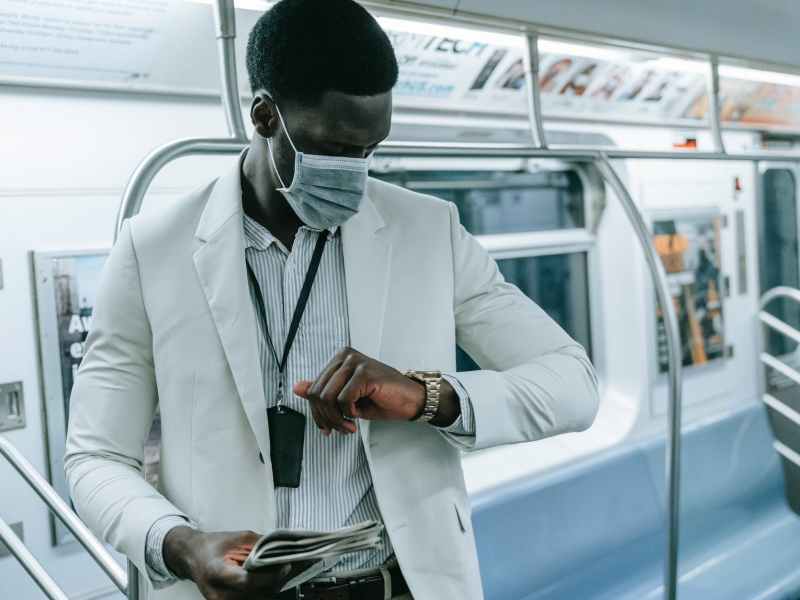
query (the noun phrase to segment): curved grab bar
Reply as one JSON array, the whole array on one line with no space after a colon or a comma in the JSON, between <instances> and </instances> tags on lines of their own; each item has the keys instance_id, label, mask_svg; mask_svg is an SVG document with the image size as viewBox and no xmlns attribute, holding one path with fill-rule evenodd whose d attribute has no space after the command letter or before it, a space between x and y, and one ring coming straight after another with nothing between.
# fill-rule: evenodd
<instances>
[{"instance_id":1,"label":"curved grab bar","mask_svg":"<svg viewBox=\"0 0 800 600\"><path fill-rule=\"evenodd\" d=\"M800 290L798 289L786 286L779 286L769 290L763 294L760 300L760 306L762 310L770 303L776 299L781 298L787 298L793 300L798 303L800 303Z\"/></svg>"},{"instance_id":2,"label":"curved grab bar","mask_svg":"<svg viewBox=\"0 0 800 600\"><path fill-rule=\"evenodd\" d=\"M766 307L772 302L778 299L789 299L800 304L800 290L786 286L779 286L769 290L763 294L760 300L760 310L757 316L761 323L773 330L797 343L800 343L800 330L779 319L766 311ZM762 363L768 367L778 372L796 384L800 386L800 372L790 365L785 363L779 358L770 354L766 350L762 350L759 357ZM783 405L782 401L772 398L775 403ZM770 395L765 393L764 398Z\"/></svg>"},{"instance_id":3,"label":"curved grab bar","mask_svg":"<svg viewBox=\"0 0 800 600\"><path fill-rule=\"evenodd\" d=\"M0 436L0 452L47 505L53 513L69 530L110 578L118 589L124 594L128 594L128 579L124 570L115 560L105 547L92 533L81 520L35 468L4 436Z\"/></svg>"},{"instance_id":4,"label":"curved grab bar","mask_svg":"<svg viewBox=\"0 0 800 600\"><path fill-rule=\"evenodd\" d=\"M207 155L239 153L248 141L243 140L220 138L186 138L165 144L153 151L138 165L130 178L123 195L118 212L114 232L115 242L125 220L139 212L146 192L157 173L170 162L178 158L191 155Z\"/></svg>"},{"instance_id":5,"label":"curved grab bar","mask_svg":"<svg viewBox=\"0 0 800 600\"><path fill-rule=\"evenodd\" d=\"M774 152L760 152L744 154L724 154L712 152L666 151L632 151L615 149L601 150L589 147L542 148L528 145L465 143L460 144L429 142L390 142L381 145L377 151L378 155L417 157L447 157L544 158L556 158L591 161L597 160L601 154L608 159L679 160L759 161L764 160L800 161L800 154L778 154ZM148 188L154 177L168 162L187 155L237 154L249 143L249 139L223 138L187 138L166 144L155 150L137 166L125 189L117 215L114 236L115 240L124 220L138 213Z\"/></svg>"},{"instance_id":6,"label":"curved grab bar","mask_svg":"<svg viewBox=\"0 0 800 600\"><path fill-rule=\"evenodd\" d=\"M187 138L168 143L154 150L137 166L126 185L116 219L113 238L115 242L125 219L139 212L145 194L156 174L169 162L183 156L235 153L241 150L248 141L241 110L235 54L236 29L235 24L235 7L232 0L213 0L213 13L218 50L221 85L221 98L230 138Z\"/></svg>"},{"instance_id":7,"label":"curved grab bar","mask_svg":"<svg viewBox=\"0 0 800 600\"><path fill-rule=\"evenodd\" d=\"M664 319L668 351L668 434L666 438L666 460L668 513L667 518L667 550L665 558L664 589L666 598L674 600L677 596L680 504L682 382L682 360L679 327L665 270L663 264L652 243L650 231L627 188L618 175L605 154L599 154L597 165L604 178L614 191L622 206L643 251L656 293L656 297Z\"/></svg>"},{"instance_id":8,"label":"curved grab bar","mask_svg":"<svg viewBox=\"0 0 800 600\"><path fill-rule=\"evenodd\" d=\"M665 320L669 358L669 391L667 451L666 461L668 500L668 525L665 585L666 597L672 600L676 597L679 531L681 405L682 401L680 338L678 325L663 264L651 243L649 230L628 190L609 161L608 154L595 151L587 152L540 150L540 154L554 157L576 157L585 160L588 156L596 163L603 178L615 192L635 233L642 249L656 290L656 296ZM158 150L141 164L131 179L131 183L121 206L115 235L124 221L138 212L147 186L160 168L174 158L191 153L231 153L241 151L243 143L231 140L181 140Z\"/></svg>"}]
</instances>

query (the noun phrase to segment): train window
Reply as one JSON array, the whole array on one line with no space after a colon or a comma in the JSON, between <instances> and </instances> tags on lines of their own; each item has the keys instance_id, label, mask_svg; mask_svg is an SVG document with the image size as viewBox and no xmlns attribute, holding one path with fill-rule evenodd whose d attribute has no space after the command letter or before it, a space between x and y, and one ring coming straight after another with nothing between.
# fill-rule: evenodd
<instances>
[{"instance_id":1,"label":"train window","mask_svg":"<svg viewBox=\"0 0 800 600\"><path fill-rule=\"evenodd\" d=\"M504 277L532 299L556 321L591 354L590 306L588 288L587 252L575 252L575 253L500 259L497 264ZM475 370L479 367L474 362L460 347L457 352L457 371Z\"/></svg>"},{"instance_id":2,"label":"train window","mask_svg":"<svg viewBox=\"0 0 800 600\"><path fill-rule=\"evenodd\" d=\"M468 231L487 244L506 280L515 285L542 308L591 354L591 329L588 275L588 253L591 244L585 230L587 226L586 210L588 189L577 172L568 168L541 169L536 171L478 169L468 170L420 169L415 167L372 173L375 177L421 193L432 195L452 202L457 206L462 224ZM559 231L574 231L577 243L572 247L549 248L533 236L523 235ZM461 372L480 368L464 350L457 347L457 369ZM525 238L521 247L519 233ZM502 234L518 234L506 237Z\"/></svg>"},{"instance_id":3,"label":"train window","mask_svg":"<svg viewBox=\"0 0 800 600\"><path fill-rule=\"evenodd\" d=\"M375 175L380 178L418 192L433 195L456 203L463 226L474 235L534 232L581 228L585 227L584 193L582 181L575 171L543 171L531 173L519 173L496 171L406 171Z\"/></svg>"},{"instance_id":4,"label":"train window","mask_svg":"<svg viewBox=\"0 0 800 600\"><path fill-rule=\"evenodd\" d=\"M683 366L688 366L705 364L725 356L722 296L723 297L720 244L721 220L719 216L700 216L656 221L653 226L655 245L666 271L678 316L682 343ZM662 373L668 370L668 355L664 323L658 308L658 322L657 337L659 369Z\"/></svg>"},{"instance_id":5,"label":"train window","mask_svg":"<svg viewBox=\"0 0 800 600\"><path fill-rule=\"evenodd\" d=\"M576 171L567 168L557 168L527 172L519 170L434 170L412 169L373 173L375 177L415 191L448 200L457 206L461 222L469 232L488 243L500 271L508 282L512 283L541 307L591 354L591 323L589 311L588 250L585 239L586 217L586 192L583 181ZM582 244L572 248L548 249L533 239L539 234L558 230L573 231L583 239ZM459 371L470 371L480 368L460 346L456 351L456 365ZM520 234L533 234L521 248L514 246ZM502 234L517 234L506 239Z\"/></svg>"},{"instance_id":6,"label":"train window","mask_svg":"<svg viewBox=\"0 0 800 600\"><path fill-rule=\"evenodd\" d=\"M761 294L777 286L800 287L800 260L798 240L797 182L793 170L786 168L771 168L764 171L762 178L762 195L759 208L760 226L759 236L760 278ZM793 302L783 299L774 300L766 310L782 321L800 330L800 306ZM794 350L797 345L788 338L769 329L765 338L766 351L775 356L785 356Z\"/></svg>"}]
</instances>

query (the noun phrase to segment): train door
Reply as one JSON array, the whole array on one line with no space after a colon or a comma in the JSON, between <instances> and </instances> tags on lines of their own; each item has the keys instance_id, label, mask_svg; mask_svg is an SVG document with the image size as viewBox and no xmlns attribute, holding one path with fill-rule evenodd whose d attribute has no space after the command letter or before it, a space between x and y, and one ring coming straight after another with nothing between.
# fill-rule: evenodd
<instances>
[{"instance_id":1,"label":"train door","mask_svg":"<svg viewBox=\"0 0 800 600\"><path fill-rule=\"evenodd\" d=\"M774 287L783 286L800 288L800 250L798 243L799 218L798 203L798 171L794 164L762 164L760 171L760 191L757 202L759 253L759 282L761 295ZM771 354L791 361L795 344L788 338L771 330L766 336L764 349ZM771 314L794 327L800 326L800 306L787 300L777 300L767 309Z\"/></svg>"},{"instance_id":2,"label":"train door","mask_svg":"<svg viewBox=\"0 0 800 600\"><path fill-rule=\"evenodd\" d=\"M759 256L759 282L761 295L779 285L800 289L800 248L798 242L800 227L800 211L798 205L800 174L796 165L789 163L762 163L759 168L760 186L757 202ZM791 417L800 413L800 386L789 378L772 368L766 368L764 375L767 408L771 427L778 443L795 453L800 453L800 422ZM788 337L770 329L763 333L763 350L796 370L800 370L800 346ZM790 299L780 298L771 302L765 309L773 316L796 329L800 329L800 305ZM786 482L788 500L793 509L800 514L800 467L783 453L782 461Z\"/></svg>"}]
</instances>

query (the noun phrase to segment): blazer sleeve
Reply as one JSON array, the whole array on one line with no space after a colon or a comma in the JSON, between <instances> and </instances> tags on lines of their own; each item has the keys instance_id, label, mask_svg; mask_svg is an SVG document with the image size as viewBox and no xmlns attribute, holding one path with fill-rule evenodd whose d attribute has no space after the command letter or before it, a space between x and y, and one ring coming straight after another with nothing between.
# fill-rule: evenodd
<instances>
[{"instance_id":1,"label":"blazer sleeve","mask_svg":"<svg viewBox=\"0 0 800 600\"><path fill-rule=\"evenodd\" d=\"M157 404L157 392L153 363L151 330L145 310L137 261L129 227L126 223L104 268L93 314L92 326L86 342L87 349L79 369L72 393L65 459L66 477L77 512L94 532L132 560L143 574L149 573L145 560L146 538L152 524L166 515L185 515L145 480L142 473L144 444L151 426Z\"/></svg>"},{"instance_id":2,"label":"blazer sleeve","mask_svg":"<svg viewBox=\"0 0 800 600\"><path fill-rule=\"evenodd\" d=\"M475 361L482 370L458 373L457 378L467 392L473 408L475 424L475 439L468 449L477 449L512 443L532 441L567 432L584 430L591 425L597 412L599 401L596 375L583 347L574 340L538 306L513 285L505 281L495 262L481 245L460 224L456 207L450 204L454 283L454 308L457 342Z\"/></svg>"}]
</instances>

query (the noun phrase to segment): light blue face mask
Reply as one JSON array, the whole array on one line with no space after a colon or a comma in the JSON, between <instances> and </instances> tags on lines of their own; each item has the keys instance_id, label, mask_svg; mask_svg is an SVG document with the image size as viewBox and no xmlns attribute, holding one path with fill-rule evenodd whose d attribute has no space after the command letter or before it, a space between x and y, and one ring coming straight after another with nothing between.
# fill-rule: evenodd
<instances>
[{"instance_id":1,"label":"light blue face mask","mask_svg":"<svg viewBox=\"0 0 800 600\"><path fill-rule=\"evenodd\" d=\"M282 126L295 154L293 179L288 187L279 172L274 157L271 139L267 138L272 164L282 187L278 188L302 222L314 229L322 230L341 225L356 213L366 192L366 188L370 158L354 158L307 154L299 151L291 139L280 111L275 105Z\"/></svg>"}]
</instances>

